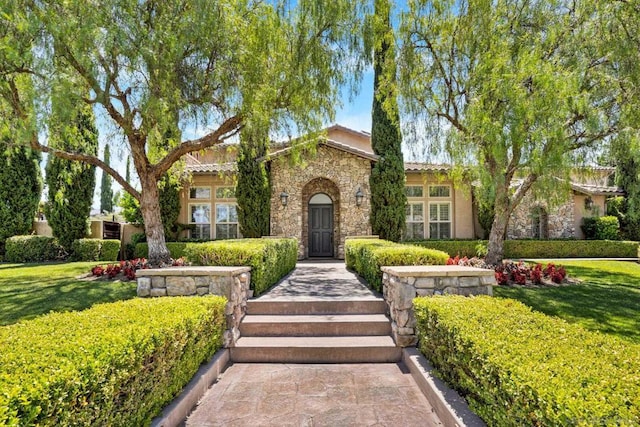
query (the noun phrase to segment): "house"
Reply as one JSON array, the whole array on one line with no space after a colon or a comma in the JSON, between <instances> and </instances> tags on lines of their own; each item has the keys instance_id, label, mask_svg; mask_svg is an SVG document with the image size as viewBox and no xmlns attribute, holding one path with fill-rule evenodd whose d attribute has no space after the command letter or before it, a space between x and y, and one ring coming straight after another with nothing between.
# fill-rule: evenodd
<instances>
[{"instance_id":1,"label":"house","mask_svg":"<svg viewBox=\"0 0 640 427\"><path fill-rule=\"evenodd\" d=\"M264 161L268 163L271 187L270 235L296 237L299 243L299 258L328 257L344 258L344 244L347 236L371 235L369 178L372 166L378 158L372 151L369 134L335 125L326 129L326 137L319 142L315 148L302 153L302 161L295 163L290 160L294 146L276 145ZM408 203L406 209L407 239L475 239L482 235L471 193L471 183L464 188L456 187L448 176L449 167L445 165L406 162L405 166ZM187 156L186 169L191 175L191 182L182 189L180 222L192 225L189 238L204 239L224 239L240 237L234 189L236 151L234 145L221 145L201 153ZM582 217L594 212L597 205L603 213L606 196L619 193L616 188L606 186L606 177L613 171L602 168L594 179L574 182L572 198L561 208L547 211L546 205L529 200L513 216L509 234L512 238L535 237L581 237L579 223Z\"/></svg>"}]
</instances>

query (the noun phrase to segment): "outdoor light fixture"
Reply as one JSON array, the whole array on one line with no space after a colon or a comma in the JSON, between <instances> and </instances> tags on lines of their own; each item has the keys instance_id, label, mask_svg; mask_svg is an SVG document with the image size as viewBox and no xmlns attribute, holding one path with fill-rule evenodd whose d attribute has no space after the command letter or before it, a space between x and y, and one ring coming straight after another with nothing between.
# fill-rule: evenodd
<instances>
[{"instance_id":1,"label":"outdoor light fixture","mask_svg":"<svg viewBox=\"0 0 640 427\"><path fill-rule=\"evenodd\" d=\"M357 206L361 206L362 202L363 202L364 194L361 189L360 187L359 187L355 195L356 200L356 204Z\"/></svg>"},{"instance_id":2,"label":"outdoor light fixture","mask_svg":"<svg viewBox=\"0 0 640 427\"><path fill-rule=\"evenodd\" d=\"M283 191L280 195L280 199L283 206L287 206L289 194L285 191Z\"/></svg>"},{"instance_id":3,"label":"outdoor light fixture","mask_svg":"<svg viewBox=\"0 0 640 427\"><path fill-rule=\"evenodd\" d=\"M590 210L593 208L594 202L593 200L590 196L586 198L584 204L586 210Z\"/></svg>"}]
</instances>

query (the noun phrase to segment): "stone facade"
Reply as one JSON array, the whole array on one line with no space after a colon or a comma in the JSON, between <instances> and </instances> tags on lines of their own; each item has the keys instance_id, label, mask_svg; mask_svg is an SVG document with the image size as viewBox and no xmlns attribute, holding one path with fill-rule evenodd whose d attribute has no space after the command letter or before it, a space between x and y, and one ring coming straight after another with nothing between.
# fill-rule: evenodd
<instances>
[{"instance_id":1,"label":"stone facade","mask_svg":"<svg viewBox=\"0 0 640 427\"><path fill-rule=\"evenodd\" d=\"M512 214L508 225L507 236L508 239L539 238L557 239L562 238L572 238L576 237L576 223L574 219L575 208L573 195L569 196L565 202L558 206L550 208L545 204L535 200L531 195L527 195L522 201ZM541 226L543 229L546 225L546 236L535 236L535 228ZM546 219L541 219L533 212L536 208L543 212ZM544 224L533 224L538 221L547 222Z\"/></svg>"},{"instance_id":2,"label":"stone facade","mask_svg":"<svg viewBox=\"0 0 640 427\"><path fill-rule=\"evenodd\" d=\"M496 282L493 270L459 266L399 266L397 267L382 267L383 275L383 293L392 322L392 334L397 346L403 347L414 346L417 342L416 329L416 320L413 305L413 299L418 296L429 296L447 294L466 295L492 295L492 289Z\"/></svg>"},{"instance_id":3,"label":"stone facade","mask_svg":"<svg viewBox=\"0 0 640 427\"><path fill-rule=\"evenodd\" d=\"M271 213L271 236L297 237L299 244L298 257L302 259L308 257L308 209L309 201L315 194L323 193L331 198L333 205L333 238L334 256L340 259L344 259L344 241L347 236L372 234L369 222L370 212L370 202L369 179L371 171L371 160L324 145L318 145L316 155L308 154L300 165L292 165L288 156L279 157L271 161L270 171L272 186ZM361 206L357 206L355 195L360 188L364 195ZM280 195L284 191L289 194L287 206L283 206L280 200Z\"/></svg>"},{"instance_id":4,"label":"stone facade","mask_svg":"<svg viewBox=\"0 0 640 427\"><path fill-rule=\"evenodd\" d=\"M137 293L139 297L186 296L191 296L212 294L226 297L228 301L225 308L226 324L226 330L224 334L224 347L233 347L240 336L239 325L246 312L246 303L250 295L250 267L176 267L175 268L147 269L137 271Z\"/></svg>"}]
</instances>

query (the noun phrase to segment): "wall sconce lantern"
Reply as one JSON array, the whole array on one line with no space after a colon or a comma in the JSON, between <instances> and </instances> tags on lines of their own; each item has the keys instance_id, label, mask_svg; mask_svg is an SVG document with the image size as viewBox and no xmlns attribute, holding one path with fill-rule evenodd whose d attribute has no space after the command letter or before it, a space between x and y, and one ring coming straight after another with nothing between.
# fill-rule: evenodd
<instances>
[{"instance_id":1,"label":"wall sconce lantern","mask_svg":"<svg viewBox=\"0 0 640 427\"><path fill-rule=\"evenodd\" d=\"M285 191L284 191L280 194L280 198L282 205L283 206L287 206L288 202L288 198L289 196L287 192Z\"/></svg>"},{"instance_id":2,"label":"wall sconce lantern","mask_svg":"<svg viewBox=\"0 0 640 427\"><path fill-rule=\"evenodd\" d=\"M362 202L363 202L364 194L361 189L359 187L355 195L356 200L356 204L357 206L361 206Z\"/></svg>"},{"instance_id":3,"label":"wall sconce lantern","mask_svg":"<svg viewBox=\"0 0 640 427\"><path fill-rule=\"evenodd\" d=\"M590 210L593 208L594 204L594 202L593 200L590 196L586 198L584 202L584 206L586 210Z\"/></svg>"}]
</instances>

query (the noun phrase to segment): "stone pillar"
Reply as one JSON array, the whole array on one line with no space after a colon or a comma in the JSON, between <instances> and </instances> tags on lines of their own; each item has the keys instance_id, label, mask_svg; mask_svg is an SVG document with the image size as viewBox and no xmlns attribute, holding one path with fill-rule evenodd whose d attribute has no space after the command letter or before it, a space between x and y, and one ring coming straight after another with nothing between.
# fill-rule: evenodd
<instances>
[{"instance_id":1,"label":"stone pillar","mask_svg":"<svg viewBox=\"0 0 640 427\"><path fill-rule=\"evenodd\" d=\"M387 304L392 323L392 334L397 346L402 347L414 346L418 342L415 329L416 321L413 306L413 299L418 296L427 296L449 294L466 295L492 295L492 288L496 283L494 271L480 268L457 266L398 266L394 267L382 267L383 275L383 295Z\"/></svg>"}]
</instances>

